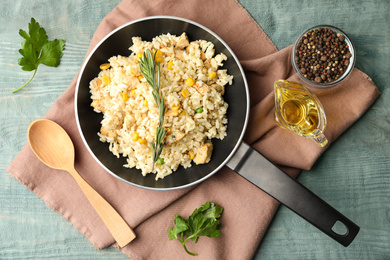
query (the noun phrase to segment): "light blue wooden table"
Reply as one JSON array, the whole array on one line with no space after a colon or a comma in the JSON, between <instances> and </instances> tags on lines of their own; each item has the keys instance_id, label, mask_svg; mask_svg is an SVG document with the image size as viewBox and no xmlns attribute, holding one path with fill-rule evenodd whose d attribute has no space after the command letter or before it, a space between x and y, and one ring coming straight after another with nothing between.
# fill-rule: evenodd
<instances>
[{"instance_id":1,"label":"light blue wooden table","mask_svg":"<svg viewBox=\"0 0 390 260\"><path fill-rule=\"evenodd\" d=\"M357 50L357 67L367 73L382 91L382 95L366 114L333 144L318 161L311 171L302 173L298 180L362 227L360 234L347 249L332 240L283 206L279 210L256 254L255 259L390 259L390 94L388 89L390 77L390 0L327 1L242 0L240 1L276 45L280 49L292 44L301 31L317 24L330 24L341 28L351 36ZM57 213L46 207L45 203L4 171L27 141L26 131L30 122L43 116L55 100L67 87L80 67L92 36L100 22L120 1L116 0L69 0L65 1L41 0L1 0L0 5L0 107L1 111L0 144L0 259L127 259L115 249L97 250L69 223ZM17 30L26 29L31 16L47 29L49 38L58 38L67 40L64 55L58 68L40 67L34 81L19 94L11 94L12 90L21 85L29 78L30 74L21 70L17 62L21 39Z\"/></svg>"}]
</instances>

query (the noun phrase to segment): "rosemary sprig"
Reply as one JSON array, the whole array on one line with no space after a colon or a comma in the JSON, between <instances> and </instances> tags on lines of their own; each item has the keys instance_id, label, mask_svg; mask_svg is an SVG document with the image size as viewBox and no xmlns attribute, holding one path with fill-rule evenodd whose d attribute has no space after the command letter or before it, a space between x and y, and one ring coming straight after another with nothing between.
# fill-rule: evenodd
<instances>
[{"instance_id":1,"label":"rosemary sprig","mask_svg":"<svg viewBox=\"0 0 390 260\"><path fill-rule=\"evenodd\" d=\"M156 163L162 151L164 145L163 140L166 135L167 130L163 128L164 115L165 111L164 99L160 90L160 64L161 63L157 62L157 72L156 69L156 65L155 58L157 51L156 51L153 56L151 52L148 48L143 54L142 58L139 59L140 68L141 72L150 86L151 86L153 91L152 94L158 109L159 109L159 124L156 130L156 138L155 142L152 142L153 153L152 158L153 162L152 171L153 172Z\"/></svg>"}]
</instances>

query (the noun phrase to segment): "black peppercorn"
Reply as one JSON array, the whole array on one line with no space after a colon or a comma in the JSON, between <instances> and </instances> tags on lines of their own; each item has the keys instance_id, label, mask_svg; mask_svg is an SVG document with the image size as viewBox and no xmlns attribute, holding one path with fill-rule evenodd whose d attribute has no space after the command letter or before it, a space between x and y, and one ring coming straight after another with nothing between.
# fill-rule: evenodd
<instances>
[{"instance_id":1,"label":"black peppercorn","mask_svg":"<svg viewBox=\"0 0 390 260\"><path fill-rule=\"evenodd\" d=\"M319 84L332 82L338 79L345 73L350 61L352 55L349 50L349 46L345 41L345 36L339 34L328 28L319 28L317 29L313 29L303 36L297 44L295 56L295 60L299 71L303 75L309 80Z\"/></svg>"}]
</instances>

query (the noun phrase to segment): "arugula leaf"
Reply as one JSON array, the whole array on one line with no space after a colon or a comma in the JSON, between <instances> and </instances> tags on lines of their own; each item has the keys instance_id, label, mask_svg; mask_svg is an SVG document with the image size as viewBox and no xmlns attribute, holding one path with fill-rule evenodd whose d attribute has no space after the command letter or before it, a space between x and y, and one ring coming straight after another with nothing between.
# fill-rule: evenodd
<instances>
[{"instance_id":1,"label":"arugula leaf","mask_svg":"<svg viewBox=\"0 0 390 260\"><path fill-rule=\"evenodd\" d=\"M48 41L48 37L45 29L40 26L38 22L33 18L31 18L31 22L29 24L29 33L21 29L19 31L19 35L24 39L21 44L22 48L18 50L22 57L18 59L18 64L22 66L22 70L27 71L34 71L32 77L23 85L11 93L14 93L21 89L31 82L35 75L39 65L42 64L53 67L57 67L60 63L60 59L63 55L62 51L64 50L65 41L56 39L52 41Z\"/></svg>"},{"instance_id":2,"label":"arugula leaf","mask_svg":"<svg viewBox=\"0 0 390 260\"><path fill-rule=\"evenodd\" d=\"M186 219L184 219L176 213L174 221L175 225L173 228L169 227L168 232L169 240L177 239L181 242L186 252L191 255L196 256L196 253L189 252L186 246L186 242L190 239L196 243L200 236L214 237L218 237L221 233L220 229L221 225L220 221L217 219L221 216L223 209L222 207L216 204L210 202L206 202L205 204L194 210L192 214Z\"/></svg>"}]
</instances>

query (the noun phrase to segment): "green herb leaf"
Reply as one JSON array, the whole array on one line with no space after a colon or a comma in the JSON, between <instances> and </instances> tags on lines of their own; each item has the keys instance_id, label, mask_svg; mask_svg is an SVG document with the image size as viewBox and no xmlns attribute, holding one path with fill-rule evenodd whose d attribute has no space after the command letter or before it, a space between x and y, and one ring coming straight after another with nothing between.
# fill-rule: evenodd
<instances>
[{"instance_id":1,"label":"green herb leaf","mask_svg":"<svg viewBox=\"0 0 390 260\"><path fill-rule=\"evenodd\" d=\"M139 61L140 68L141 72L148 83L152 88L153 91L152 94L159 112L159 124L156 129L156 138L155 142L152 142L152 147L153 151L152 158L153 162L152 171L153 172L156 163L162 151L164 145L162 140L166 137L167 129L163 128L164 115L165 111L164 99L160 90L160 66L159 62L156 70L155 56L157 52L153 55L148 48L143 54L142 58Z\"/></svg>"},{"instance_id":2,"label":"green herb leaf","mask_svg":"<svg viewBox=\"0 0 390 260\"><path fill-rule=\"evenodd\" d=\"M168 230L169 234L169 240L178 239L178 235L183 232L187 230L188 228L187 222L180 216L177 214L176 213L174 221L175 225L173 229L169 228Z\"/></svg>"},{"instance_id":3,"label":"green herb leaf","mask_svg":"<svg viewBox=\"0 0 390 260\"><path fill-rule=\"evenodd\" d=\"M63 55L62 51L64 48L65 42L64 40L60 40L54 39L56 40L50 41L48 42L43 45L41 55L39 59L39 63L54 67L58 66L60 62L60 59Z\"/></svg>"},{"instance_id":4,"label":"green herb leaf","mask_svg":"<svg viewBox=\"0 0 390 260\"><path fill-rule=\"evenodd\" d=\"M175 224L173 230L170 226L168 230L169 240L177 239L181 242L186 252L191 255L198 255L189 251L186 246L186 242L190 239L196 243L199 237L204 236L211 237L218 237L221 233L220 229L221 225L220 221L217 219L221 216L223 209L222 207L216 204L210 202L206 202L205 204L194 210L192 214L185 220L180 216L177 213L174 220Z\"/></svg>"},{"instance_id":5,"label":"green herb leaf","mask_svg":"<svg viewBox=\"0 0 390 260\"><path fill-rule=\"evenodd\" d=\"M22 70L27 71L34 71L32 77L23 85L11 93L14 93L21 89L31 82L35 75L39 64L43 64L48 66L57 67L63 54L62 52L64 48L65 42L64 40L58 40L48 41L48 37L44 28L40 27L39 23L32 17L29 26L29 33L21 29L19 31L19 35L25 39L21 42L22 49L19 49L19 53L23 56L18 59L18 64L22 66Z\"/></svg>"},{"instance_id":6,"label":"green herb leaf","mask_svg":"<svg viewBox=\"0 0 390 260\"><path fill-rule=\"evenodd\" d=\"M25 32L24 30L20 30L19 33L24 39L32 44L34 52L35 52L37 56L38 56L40 52L43 45L48 41L48 37L44 28L40 27L39 23L33 18L31 18L31 22L29 24L29 33Z\"/></svg>"},{"instance_id":7,"label":"green herb leaf","mask_svg":"<svg viewBox=\"0 0 390 260\"><path fill-rule=\"evenodd\" d=\"M22 49L19 50L19 52L23 57L18 59L18 63L21 67L22 65L22 70L27 71L31 71L36 70L39 64L38 61L38 56L34 50L34 48L31 42L24 40L22 43Z\"/></svg>"}]
</instances>

